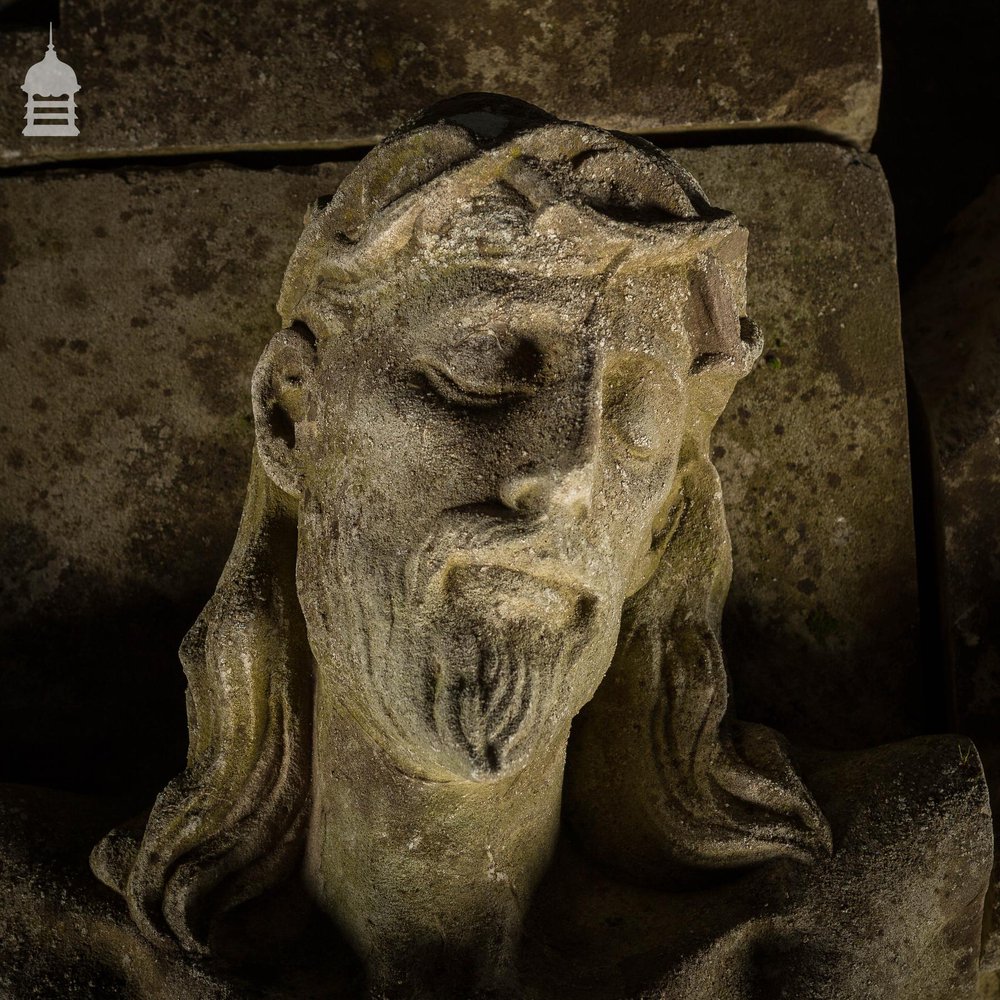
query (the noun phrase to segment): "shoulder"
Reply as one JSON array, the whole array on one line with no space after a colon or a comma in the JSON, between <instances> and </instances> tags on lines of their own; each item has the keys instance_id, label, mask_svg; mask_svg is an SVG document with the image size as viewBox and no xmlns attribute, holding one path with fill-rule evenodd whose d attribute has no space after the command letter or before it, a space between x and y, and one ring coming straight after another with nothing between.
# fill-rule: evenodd
<instances>
[{"instance_id":1,"label":"shoulder","mask_svg":"<svg viewBox=\"0 0 1000 1000\"><path fill-rule=\"evenodd\" d=\"M159 952L137 933L121 900L94 877L87 866L91 848L113 824L127 814L128 806L116 800L94 798L55 790L0 784L0 997L57 996L66 1000L107 1000L179 997L220 1000L238 995L181 959Z\"/></svg>"}]
</instances>

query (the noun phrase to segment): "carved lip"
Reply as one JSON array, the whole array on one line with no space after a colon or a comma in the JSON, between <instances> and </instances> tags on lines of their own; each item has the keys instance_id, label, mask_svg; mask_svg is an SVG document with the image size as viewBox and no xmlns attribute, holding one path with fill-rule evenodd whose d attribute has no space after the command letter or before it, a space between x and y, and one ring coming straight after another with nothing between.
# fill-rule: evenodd
<instances>
[{"instance_id":1,"label":"carved lip","mask_svg":"<svg viewBox=\"0 0 1000 1000\"><path fill-rule=\"evenodd\" d=\"M450 589L459 579L462 585L493 585L499 598L498 607L502 604L512 609L521 603L527 603L537 610L545 610L552 616L553 624L568 625L575 621L584 622L590 618L598 599L596 593L578 576L567 570L566 564L547 560L516 560L491 556L485 553L471 553L452 557L445 570L445 587Z\"/></svg>"}]
</instances>

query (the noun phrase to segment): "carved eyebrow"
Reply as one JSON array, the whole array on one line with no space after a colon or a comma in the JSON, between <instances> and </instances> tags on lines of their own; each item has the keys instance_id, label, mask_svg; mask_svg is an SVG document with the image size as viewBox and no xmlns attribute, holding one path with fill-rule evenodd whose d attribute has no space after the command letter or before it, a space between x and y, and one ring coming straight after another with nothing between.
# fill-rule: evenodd
<instances>
[{"instance_id":1,"label":"carved eyebrow","mask_svg":"<svg viewBox=\"0 0 1000 1000\"><path fill-rule=\"evenodd\" d=\"M435 340L426 347L444 357L469 358L481 353L492 358L502 358L515 363L522 363L532 356L540 361L545 353L544 346L532 332L516 328L492 329L488 326L453 330L450 337Z\"/></svg>"},{"instance_id":2,"label":"carved eyebrow","mask_svg":"<svg viewBox=\"0 0 1000 1000\"><path fill-rule=\"evenodd\" d=\"M557 311L532 306L527 309L519 309L516 304L498 309L496 299L485 302L470 302L449 307L417 320L413 326L413 332L420 340L457 347L474 338L483 337L492 338L498 347L529 341L540 347L548 340L562 338L571 334L587 321L584 316L571 317Z\"/></svg>"},{"instance_id":3,"label":"carved eyebrow","mask_svg":"<svg viewBox=\"0 0 1000 1000\"><path fill-rule=\"evenodd\" d=\"M451 339L438 339L416 348L412 362L427 375L430 367L465 390L487 394L529 394L541 384L548 382L552 373L551 358L536 337L511 329L497 331L486 328L460 331Z\"/></svg>"}]
</instances>

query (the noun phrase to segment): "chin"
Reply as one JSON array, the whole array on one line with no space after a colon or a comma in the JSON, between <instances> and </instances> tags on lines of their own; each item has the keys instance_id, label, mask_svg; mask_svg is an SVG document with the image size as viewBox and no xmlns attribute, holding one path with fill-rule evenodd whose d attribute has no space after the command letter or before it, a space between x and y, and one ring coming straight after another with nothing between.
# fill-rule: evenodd
<instances>
[{"instance_id":1,"label":"chin","mask_svg":"<svg viewBox=\"0 0 1000 1000\"><path fill-rule=\"evenodd\" d=\"M440 765L457 778L486 782L512 776L565 731L576 711L589 699L611 660L617 628L610 643L606 641L601 602L595 596L556 577L530 574L502 566L480 565L457 568L448 575L447 596L426 626L435 639L426 659L422 727Z\"/></svg>"},{"instance_id":2,"label":"chin","mask_svg":"<svg viewBox=\"0 0 1000 1000\"><path fill-rule=\"evenodd\" d=\"M340 551L327 563L356 569L353 587L327 580L313 588L324 600L302 602L320 670L337 690L337 698L377 731L402 768L433 780L495 781L511 776L565 735L574 714L588 701L608 668L617 638L621 606L560 562L526 559L524 549L461 547L450 537L434 537L407 561L402 574L373 574L360 552Z\"/></svg>"}]
</instances>

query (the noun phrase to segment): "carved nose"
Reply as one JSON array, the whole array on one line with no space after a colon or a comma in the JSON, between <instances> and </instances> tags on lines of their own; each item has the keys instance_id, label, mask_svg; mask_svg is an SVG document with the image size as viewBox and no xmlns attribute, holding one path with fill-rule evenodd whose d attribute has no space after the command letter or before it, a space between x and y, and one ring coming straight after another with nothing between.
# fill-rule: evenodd
<instances>
[{"instance_id":1,"label":"carved nose","mask_svg":"<svg viewBox=\"0 0 1000 1000\"><path fill-rule=\"evenodd\" d=\"M586 516L590 510L593 497L594 468L589 464L560 473L540 471L515 476L504 483L500 491L500 498L504 505L520 514L540 515L559 510L579 519Z\"/></svg>"},{"instance_id":2,"label":"carved nose","mask_svg":"<svg viewBox=\"0 0 1000 1000\"><path fill-rule=\"evenodd\" d=\"M568 402L577 410L571 416L558 406L547 415L544 427L547 432L549 451L546 456L538 455L535 464L525 470L514 472L500 487L499 498L506 507L519 513L538 516L558 511L580 520L590 512L594 494L601 437L603 412L600 367L593 358L588 358L584 376L576 392Z\"/></svg>"}]
</instances>

